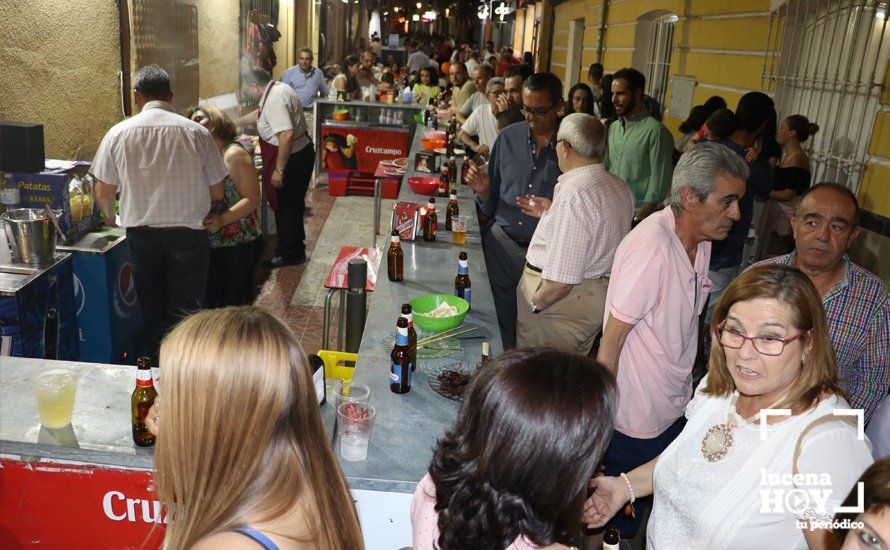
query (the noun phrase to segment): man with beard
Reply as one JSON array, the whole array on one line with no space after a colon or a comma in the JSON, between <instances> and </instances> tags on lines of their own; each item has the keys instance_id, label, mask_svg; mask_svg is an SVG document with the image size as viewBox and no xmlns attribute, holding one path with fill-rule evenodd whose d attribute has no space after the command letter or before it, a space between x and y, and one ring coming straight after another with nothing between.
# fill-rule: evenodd
<instances>
[{"instance_id":1,"label":"man with beard","mask_svg":"<svg viewBox=\"0 0 890 550\"><path fill-rule=\"evenodd\" d=\"M476 202L483 214L494 221L483 235L483 249L497 311L504 347L508 349L516 346L516 289L526 263L526 252L538 222L538 218L523 213L519 200L531 196L551 200L560 171L555 150L558 125L558 114L564 102L561 81L553 73L535 73L524 82L522 93L524 122L515 123L503 129L493 144L487 172L472 164L467 176L468 183L476 193Z\"/></svg>"},{"instance_id":2,"label":"man with beard","mask_svg":"<svg viewBox=\"0 0 890 550\"><path fill-rule=\"evenodd\" d=\"M654 212L669 190L672 172L673 138L668 130L646 110L643 100L645 77L637 70L625 67L614 74L611 87L612 101L619 119L617 124L611 124L609 128L606 169L618 176L628 184L634 194L635 208L634 224L638 223Z\"/></svg>"},{"instance_id":3,"label":"man with beard","mask_svg":"<svg viewBox=\"0 0 890 550\"><path fill-rule=\"evenodd\" d=\"M725 147L714 143L702 143L683 155L674 171L668 206L645 220L622 240L615 254L605 306L604 328L597 359L616 375L619 397L614 433L604 458L605 474L615 476L627 472L657 457L682 430L685 423L684 410L692 395L691 374L697 348L698 318L705 306L709 292L707 275L712 241L724 240L739 216L739 202L744 194L748 169L743 159ZM636 500L634 518L618 517L611 520L625 539L634 536L651 498Z\"/></svg>"}]
</instances>

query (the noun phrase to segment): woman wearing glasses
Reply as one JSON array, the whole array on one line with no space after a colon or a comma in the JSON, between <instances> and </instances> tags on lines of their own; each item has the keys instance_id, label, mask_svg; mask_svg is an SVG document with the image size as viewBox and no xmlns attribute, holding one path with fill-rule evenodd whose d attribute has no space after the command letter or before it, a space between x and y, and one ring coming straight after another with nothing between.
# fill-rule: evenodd
<instances>
[{"instance_id":1,"label":"woman wearing glasses","mask_svg":"<svg viewBox=\"0 0 890 550\"><path fill-rule=\"evenodd\" d=\"M804 273L787 267L772 265L748 270L732 282L717 305L711 327L715 327L708 373L686 410L687 424L675 441L656 459L619 477L599 477L591 481L596 490L585 506L585 521L599 527L636 498L653 493L655 497L647 535L648 548L777 548L788 549L833 547L827 524L859 476L872 461L866 441L858 439L855 417L833 414L850 410L836 381L837 372L819 294ZM785 409L785 415L760 413L767 409Z\"/></svg>"}]
</instances>

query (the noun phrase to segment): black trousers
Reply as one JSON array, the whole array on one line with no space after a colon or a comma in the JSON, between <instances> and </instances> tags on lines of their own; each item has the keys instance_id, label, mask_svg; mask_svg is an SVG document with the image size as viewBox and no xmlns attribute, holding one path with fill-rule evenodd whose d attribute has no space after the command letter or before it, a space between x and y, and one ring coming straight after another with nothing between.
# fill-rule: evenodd
<instances>
[{"instance_id":1,"label":"black trousers","mask_svg":"<svg viewBox=\"0 0 890 550\"><path fill-rule=\"evenodd\" d=\"M283 187L277 190L278 202L278 208L275 212L275 218L277 234L276 256L281 256L287 259L295 259L305 255L305 229L304 225L305 203L305 198L314 168L315 152L312 142L296 153L291 154L287 161L283 177L284 183Z\"/></svg>"},{"instance_id":2,"label":"black trousers","mask_svg":"<svg viewBox=\"0 0 890 550\"><path fill-rule=\"evenodd\" d=\"M145 323L145 341L146 353L156 363L159 356L159 348L162 338L179 320L202 307L206 289L210 250L207 231L183 228L163 229L131 228L126 231L128 241L133 260L135 289L142 309Z\"/></svg>"},{"instance_id":3,"label":"black trousers","mask_svg":"<svg viewBox=\"0 0 890 550\"><path fill-rule=\"evenodd\" d=\"M204 306L208 308L243 305L250 305L253 300L253 278L256 266L262 252L262 239L258 238L250 242L237 245L211 249L208 275L207 292Z\"/></svg>"}]
</instances>

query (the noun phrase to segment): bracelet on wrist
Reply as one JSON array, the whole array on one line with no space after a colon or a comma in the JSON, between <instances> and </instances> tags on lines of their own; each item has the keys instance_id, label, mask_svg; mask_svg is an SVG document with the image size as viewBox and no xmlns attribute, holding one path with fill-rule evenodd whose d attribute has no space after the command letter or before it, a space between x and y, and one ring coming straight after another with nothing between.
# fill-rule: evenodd
<instances>
[{"instance_id":1,"label":"bracelet on wrist","mask_svg":"<svg viewBox=\"0 0 890 550\"><path fill-rule=\"evenodd\" d=\"M632 505L635 501L635 493L630 481L626 473L622 472L620 476L626 484L629 494L629 501Z\"/></svg>"}]
</instances>

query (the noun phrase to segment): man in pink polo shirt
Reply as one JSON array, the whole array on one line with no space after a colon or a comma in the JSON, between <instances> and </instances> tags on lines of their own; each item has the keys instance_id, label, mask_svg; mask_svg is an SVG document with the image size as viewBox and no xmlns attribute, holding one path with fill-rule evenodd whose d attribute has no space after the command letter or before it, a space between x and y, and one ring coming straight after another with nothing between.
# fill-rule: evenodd
<instances>
[{"instance_id":1,"label":"man in pink polo shirt","mask_svg":"<svg viewBox=\"0 0 890 550\"><path fill-rule=\"evenodd\" d=\"M748 169L743 159L724 146L713 143L702 143L685 152L674 170L668 207L648 217L622 240L615 254L605 306L604 329L597 358L617 376L619 399L614 435L604 458L606 475L619 475L651 460L660 454L683 429L685 407L691 397L691 371L697 348L698 318L707 302L710 286L707 276L712 242L726 238L733 224L740 216L738 202L745 192ZM636 518L615 516L613 523L625 537L632 537L639 528L639 520L649 503L640 498L634 506Z\"/></svg>"}]
</instances>

